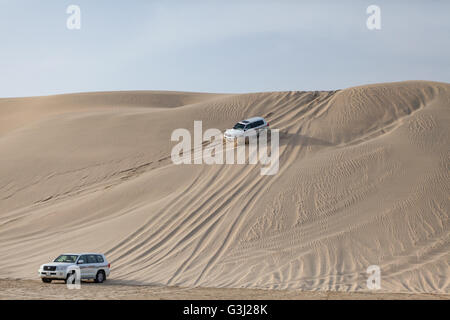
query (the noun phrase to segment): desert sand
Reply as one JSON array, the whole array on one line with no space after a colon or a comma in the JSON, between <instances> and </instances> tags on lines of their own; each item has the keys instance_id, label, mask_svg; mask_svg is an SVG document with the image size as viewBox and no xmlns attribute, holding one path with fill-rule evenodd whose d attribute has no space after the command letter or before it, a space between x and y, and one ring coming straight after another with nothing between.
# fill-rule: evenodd
<instances>
[{"instance_id":1,"label":"desert sand","mask_svg":"<svg viewBox=\"0 0 450 320\"><path fill-rule=\"evenodd\" d=\"M352 292L330 291L316 291L282 290L235 288L210 288L194 287L196 288L150 285L143 285L115 280L109 280L101 284L82 281L80 290L69 290L62 281L53 282L52 285L45 284L38 280L0 280L0 300L110 300L236 300L240 301L255 300L450 300L450 295L446 294L420 293L391 293L383 291L356 291Z\"/></svg>"},{"instance_id":2,"label":"desert sand","mask_svg":"<svg viewBox=\"0 0 450 320\"><path fill-rule=\"evenodd\" d=\"M450 295L449 243L450 84L420 81L407 81L363 86L334 91L298 92L272 92L241 94L216 94L148 91L83 93L40 97L0 99L0 279L23 279L17 286L26 286L29 280L38 280L37 268L64 252L103 252L111 262L111 283L136 284L172 288L237 288L351 293L366 292L367 266L378 265L381 270L381 288L388 293ZM172 130L179 128L193 129L193 120L203 120L203 128L227 129L238 121L253 116L264 116L273 128L280 129L280 168L277 175L261 176L259 165L174 165L169 157L175 143L170 140ZM15 281L0 281L0 291L7 292Z\"/></svg>"}]
</instances>

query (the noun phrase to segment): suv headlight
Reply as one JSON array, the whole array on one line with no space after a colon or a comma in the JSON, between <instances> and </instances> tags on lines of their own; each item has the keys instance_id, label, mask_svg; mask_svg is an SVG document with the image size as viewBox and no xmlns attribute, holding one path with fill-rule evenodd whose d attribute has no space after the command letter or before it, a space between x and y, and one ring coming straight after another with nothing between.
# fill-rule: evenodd
<instances>
[{"instance_id":1,"label":"suv headlight","mask_svg":"<svg viewBox=\"0 0 450 320\"><path fill-rule=\"evenodd\" d=\"M64 266L57 266L56 270L61 271L66 269L66 267Z\"/></svg>"}]
</instances>

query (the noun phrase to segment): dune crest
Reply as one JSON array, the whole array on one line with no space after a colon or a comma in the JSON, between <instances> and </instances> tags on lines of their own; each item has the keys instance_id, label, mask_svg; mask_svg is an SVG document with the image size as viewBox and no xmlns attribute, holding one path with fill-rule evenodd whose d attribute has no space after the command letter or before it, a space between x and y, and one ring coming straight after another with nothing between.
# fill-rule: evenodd
<instances>
[{"instance_id":1,"label":"dune crest","mask_svg":"<svg viewBox=\"0 0 450 320\"><path fill-rule=\"evenodd\" d=\"M189 286L352 291L366 290L366 267L377 264L381 269L382 289L394 292L449 293L449 198L450 84L436 82L409 81L363 86L328 92L275 92L244 94L212 94L144 91L77 94L0 100L0 278L36 279L38 266L62 252L103 251L111 261L113 278L138 283ZM179 128L193 129L193 120L203 120L203 128L227 129L239 120L258 115L265 117L273 128L280 129L280 170L276 176L261 176L256 165L173 165L170 159L172 130Z\"/></svg>"}]
</instances>

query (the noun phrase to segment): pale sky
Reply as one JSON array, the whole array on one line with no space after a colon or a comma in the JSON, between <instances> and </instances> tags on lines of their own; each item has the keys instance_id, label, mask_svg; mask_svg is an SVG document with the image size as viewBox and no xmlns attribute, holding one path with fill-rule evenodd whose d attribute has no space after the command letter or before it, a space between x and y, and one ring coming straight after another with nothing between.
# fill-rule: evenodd
<instances>
[{"instance_id":1,"label":"pale sky","mask_svg":"<svg viewBox=\"0 0 450 320\"><path fill-rule=\"evenodd\" d=\"M0 0L0 97L33 96L76 92L122 90L166 90L212 92L239 92L305 90L329 90L370 83L409 80L429 80L450 82L450 1L394 1L295 1L231 0L177 1L47 0ZM381 30L370 30L366 27L367 7L374 4L381 8ZM81 30L69 30L66 25L68 6L74 4L81 8Z\"/></svg>"}]
</instances>

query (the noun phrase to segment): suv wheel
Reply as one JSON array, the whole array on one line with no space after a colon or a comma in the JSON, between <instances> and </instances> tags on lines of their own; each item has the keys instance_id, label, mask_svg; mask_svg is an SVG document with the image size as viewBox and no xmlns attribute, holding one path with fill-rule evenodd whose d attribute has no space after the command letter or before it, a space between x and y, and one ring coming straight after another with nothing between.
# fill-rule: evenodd
<instances>
[{"instance_id":1,"label":"suv wheel","mask_svg":"<svg viewBox=\"0 0 450 320\"><path fill-rule=\"evenodd\" d=\"M104 271L100 270L97 274L95 280L96 283L103 283L106 279L106 277Z\"/></svg>"},{"instance_id":2,"label":"suv wheel","mask_svg":"<svg viewBox=\"0 0 450 320\"><path fill-rule=\"evenodd\" d=\"M52 281L52 279L42 278L42 282L47 283L51 283Z\"/></svg>"}]
</instances>

